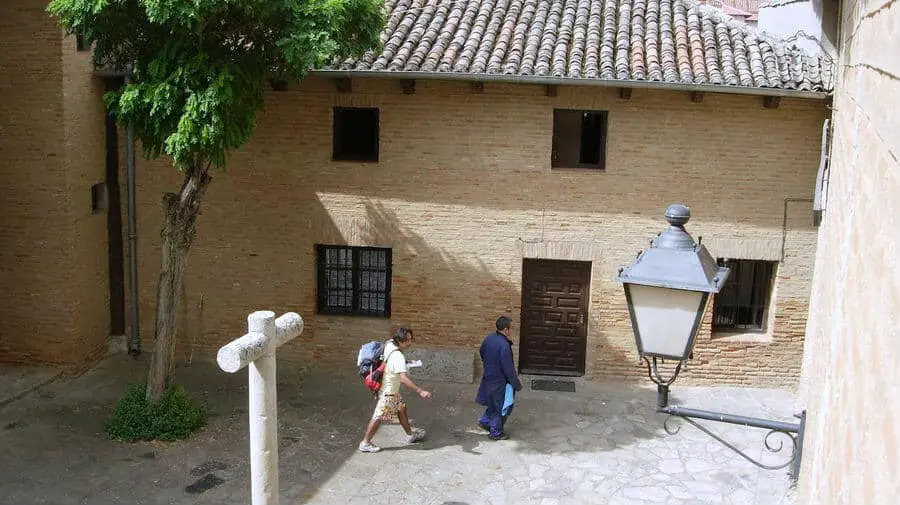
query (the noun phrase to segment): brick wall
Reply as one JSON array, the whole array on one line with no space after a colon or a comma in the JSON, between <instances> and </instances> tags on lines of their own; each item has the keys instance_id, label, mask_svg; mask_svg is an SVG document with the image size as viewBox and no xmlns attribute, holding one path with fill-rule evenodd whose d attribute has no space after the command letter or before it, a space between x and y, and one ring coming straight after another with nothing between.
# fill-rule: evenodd
<instances>
[{"instance_id":1,"label":"brick wall","mask_svg":"<svg viewBox=\"0 0 900 505\"><path fill-rule=\"evenodd\" d=\"M842 7L840 59L834 111L834 135L825 217L821 227L800 397L802 405L809 410L800 481L800 503L820 505L845 504L887 505L896 503L900 494L900 452L900 409L896 400L900 397L900 334L898 316L900 304L900 267L898 263L897 236L900 231L900 120L895 112L900 95L900 52L883 49L897 46L900 9L896 4L847 0Z\"/></svg>"},{"instance_id":2,"label":"brick wall","mask_svg":"<svg viewBox=\"0 0 900 505\"><path fill-rule=\"evenodd\" d=\"M0 361L26 361L79 366L100 356L105 349L108 321L106 275L106 220L103 214L91 215L90 187L93 183L103 182L105 176L102 89L92 76L89 52L76 52L74 38L65 38L47 13L45 0L7 0L0 7L0 185L3 219L0 231L0 264L3 272L0 305Z\"/></svg>"},{"instance_id":3,"label":"brick wall","mask_svg":"<svg viewBox=\"0 0 900 505\"><path fill-rule=\"evenodd\" d=\"M327 80L312 78L286 92L271 93L253 142L231 157L228 172L215 175L198 223L198 236L189 261L182 316L182 353L212 356L219 345L245 332L247 312L263 308L299 311L307 321L304 335L281 351L281 356L349 366L360 343L385 336L392 325L408 324L417 330L418 346L475 349L499 313L511 313L517 340L523 256L592 260L587 374L592 377L640 377L621 286L612 280L618 267L627 264L665 224L661 214L669 202L690 204L694 216L688 231L703 236L714 255L780 261L771 329L767 335L712 336L706 326L686 380L746 384L794 385L798 376L815 237L810 202L787 202L812 197L824 110L823 102L785 99L779 109L764 109L759 97L707 95L702 103L692 103L684 93L635 90L630 101L620 100L617 91L561 86L557 97L547 97L540 86L487 84L478 95L465 83L418 82L415 95L402 95L396 81L354 80L353 93L339 94ZM394 249L392 320L315 315L315 243L384 246ZM138 244L142 334L145 349L151 349L159 255L162 192L177 189L181 179L167 160L137 161ZM607 171L549 170L553 107L610 110ZM331 162L332 106L376 106L380 108L380 163Z\"/></svg>"}]
</instances>

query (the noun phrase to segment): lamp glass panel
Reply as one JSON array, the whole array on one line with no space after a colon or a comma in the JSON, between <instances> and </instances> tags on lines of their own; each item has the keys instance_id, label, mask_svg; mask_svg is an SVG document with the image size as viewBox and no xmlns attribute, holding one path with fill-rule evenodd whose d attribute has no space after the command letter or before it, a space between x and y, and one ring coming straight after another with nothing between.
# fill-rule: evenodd
<instances>
[{"instance_id":1,"label":"lamp glass panel","mask_svg":"<svg viewBox=\"0 0 900 505\"><path fill-rule=\"evenodd\" d=\"M703 292L688 291L666 288L629 284L634 318L638 327L640 338L639 344L641 353L670 357L686 357L690 351L687 347L690 341L703 297Z\"/></svg>"}]
</instances>

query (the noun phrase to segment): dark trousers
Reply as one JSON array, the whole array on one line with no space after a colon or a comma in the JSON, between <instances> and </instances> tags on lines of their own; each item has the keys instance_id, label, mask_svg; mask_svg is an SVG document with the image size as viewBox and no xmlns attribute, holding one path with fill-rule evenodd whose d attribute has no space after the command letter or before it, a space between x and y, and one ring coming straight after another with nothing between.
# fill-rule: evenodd
<instances>
[{"instance_id":1,"label":"dark trousers","mask_svg":"<svg viewBox=\"0 0 900 505\"><path fill-rule=\"evenodd\" d=\"M514 407L511 406L508 410L506 416L502 415L502 402L500 402L501 408L496 408L494 404L488 406L478 422L482 425L490 427L490 437L498 437L502 435L504 430L504 426Z\"/></svg>"}]
</instances>

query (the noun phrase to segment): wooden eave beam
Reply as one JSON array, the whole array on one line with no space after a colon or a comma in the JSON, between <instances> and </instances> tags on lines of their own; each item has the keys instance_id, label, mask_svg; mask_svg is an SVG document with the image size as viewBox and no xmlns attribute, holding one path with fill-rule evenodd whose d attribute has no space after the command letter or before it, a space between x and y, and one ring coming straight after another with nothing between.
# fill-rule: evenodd
<instances>
[{"instance_id":1,"label":"wooden eave beam","mask_svg":"<svg viewBox=\"0 0 900 505\"><path fill-rule=\"evenodd\" d=\"M337 91L340 93L352 93L352 82L350 78L340 78L335 81Z\"/></svg>"}]
</instances>

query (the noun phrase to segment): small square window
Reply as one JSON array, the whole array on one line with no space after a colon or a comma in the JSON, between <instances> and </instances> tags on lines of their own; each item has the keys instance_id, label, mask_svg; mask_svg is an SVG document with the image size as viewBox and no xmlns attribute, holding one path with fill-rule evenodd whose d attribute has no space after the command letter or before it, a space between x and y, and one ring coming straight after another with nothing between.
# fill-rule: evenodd
<instances>
[{"instance_id":1,"label":"small square window","mask_svg":"<svg viewBox=\"0 0 900 505\"><path fill-rule=\"evenodd\" d=\"M333 160L340 161L364 161L377 162L379 158L379 108L351 108L335 107L333 117Z\"/></svg>"},{"instance_id":2,"label":"small square window","mask_svg":"<svg viewBox=\"0 0 900 505\"><path fill-rule=\"evenodd\" d=\"M85 51L90 49L85 42L84 38L82 34L76 31L75 35L76 47L76 51Z\"/></svg>"},{"instance_id":3,"label":"small square window","mask_svg":"<svg viewBox=\"0 0 900 505\"><path fill-rule=\"evenodd\" d=\"M729 277L719 293L715 295L712 327L713 331L733 332L750 331L765 331L777 262L757 260L728 260L718 259L719 266L726 266L730 268Z\"/></svg>"},{"instance_id":4,"label":"small square window","mask_svg":"<svg viewBox=\"0 0 900 505\"><path fill-rule=\"evenodd\" d=\"M551 167L556 168L587 168L604 170L605 166L607 135L608 111L560 110L554 110L553 125L552 154Z\"/></svg>"},{"instance_id":5,"label":"small square window","mask_svg":"<svg viewBox=\"0 0 900 505\"><path fill-rule=\"evenodd\" d=\"M105 183L98 183L91 186L91 214L97 214L106 210L107 206L107 192Z\"/></svg>"},{"instance_id":6,"label":"small square window","mask_svg":"<svg viewBox=\"0 0 900 505\"><path fill-rule=\"evenodd\" d=\"M322 314L338 314L377 317L389 317L392 266L391 249L379 248L317 245L317 311Z\"/></svg>"}]
</instances>

